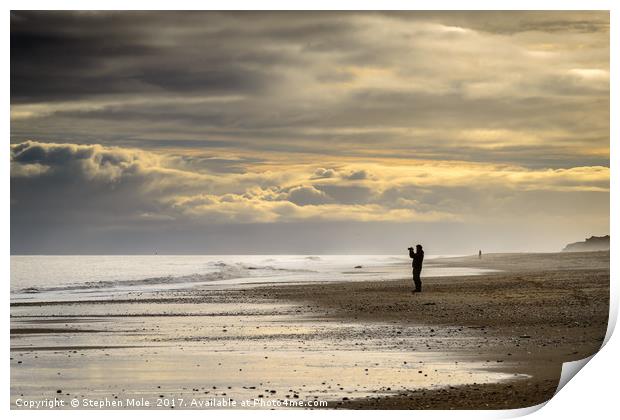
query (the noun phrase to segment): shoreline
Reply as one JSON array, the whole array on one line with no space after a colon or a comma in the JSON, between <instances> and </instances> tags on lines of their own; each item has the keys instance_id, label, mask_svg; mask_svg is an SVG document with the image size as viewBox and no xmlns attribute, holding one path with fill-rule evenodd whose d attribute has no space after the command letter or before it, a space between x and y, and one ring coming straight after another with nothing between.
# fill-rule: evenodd
<instances>
[{"instance_id":1,"label":"shoreline","mask_svg":"<svg viewBox=\"0 0 620 420\"><path fill-rule=\"evenodd\" d=\"M32 323L32 330L53 323L81 326L68 334L81 341L74 346L84 348L85 358L94 339L100 347L118 348L118 354L110 349L110 357L124 357L133 351L149 353L148 349L134 349L136 331L153 329L152 333L143 333L141 344L167 345L167 351L174 352L191 344L213 346L215 352L225 351L226 346L249 346L263 344L270 358L279 357L279 346L302 347L300 358L314 350L363 356L369 351L391 357L398 354L429 357L448 354L461 364L472 363L470 371L499 372L503 378L517 374L517 379L475 384L459 383L449 384L445 375L435 378L445 385L437 388L421 386L430 382L411 373L411 386L406 386L408 373L392 363L386 372L399 372L403 382L399 389L370 391L352 390L336 391L317 388L315 394L342 394L342 398L330 398L329 408L399 409L416 408L516 408L534 405L549 399L557 387L562 362L584 358L598 350L606 331L609 293L609 253L572 254L505 254L441 259L441 264L499 269L504 271L474 276L423 278L423 294L411 295L411 279L392 281L337 282L285 285L277 284L210 290L206 288L162 293L160 297L139 300L21 303L11 304L11 320L15 331L24 332L24 323ZM36 354L37 360L29 359L27 363L41 363L44 354L62 354L63 334L26 334L11 335L11 354ZM25 367L11 359L11 373ZM202 360L203 356L192 353L187 361ZM98 329L93 323L101 325L104 332L87 332ZM229 363L242 363L243 358Z\"/></svg>"}]
</instances>

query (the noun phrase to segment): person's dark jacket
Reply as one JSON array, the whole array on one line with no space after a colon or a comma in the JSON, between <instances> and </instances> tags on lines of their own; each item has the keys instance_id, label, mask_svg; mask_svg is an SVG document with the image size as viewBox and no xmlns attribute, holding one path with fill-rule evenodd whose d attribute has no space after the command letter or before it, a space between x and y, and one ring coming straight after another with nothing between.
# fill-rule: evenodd
<instances>
[{"instance_id":1,"label":"person's dark jacket","mask_svg":"<svg viewBox=\"0 0 620 420\"><path fill-rule=\"evenodd\" d=\"M425 251L421 250L418 252L414 252L413 249L409 249L409 255L411 259L412 257L412 266L415 271L421 271L424 257L424 252Z\"/></svg>"}]
</instances>

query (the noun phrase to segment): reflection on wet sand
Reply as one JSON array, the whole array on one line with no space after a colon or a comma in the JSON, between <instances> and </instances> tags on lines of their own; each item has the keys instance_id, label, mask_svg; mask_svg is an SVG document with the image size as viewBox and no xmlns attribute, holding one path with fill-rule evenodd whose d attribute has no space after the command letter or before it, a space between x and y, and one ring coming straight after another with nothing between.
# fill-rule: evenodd
<instances>
[{"instance_id":1,"label":"reflection on wet sand","mask_svg":"<svg viewBox=\"0 0 620 420\"><path fill-rule=\"evenodd\" d=\"M192 306L197 313L189 313L189 304L150 304L150 313L139 316L131 304L115 304L97 305L96 311L78 318L74 312L94 309L87 304L80 305L54 306L54 313L62 312L58 320L45 315L29 316L25 314L32 307L14 309L21 314L12 319L12 363L20 363L12 369L13 394L30 398L53 397L59 387L66 397L86 395L90 398L138 397L157 398L161 395L172 397L212 396L236 399L267 398L298 398L304 400L318 399L331 401L394 394L406 390L502 381L516 378L516 374L485 369L496 364L477 361L464 355L427 351L434 346L423 336L429 327L403 328L392 324L365 326L360 324L313 319L290 305L255 305L251 316L240 313L237 305L217 304L213 308ZM51 322L64 322L64 328L45 328ZM454 340L443 335L439 328L436 342ZM475 331L468 331L469 338L463 336L458 340L477 340ZM107 317L101 313L108 309L117 316ZM133 314L129 317L118 316L119 310ZM220 315L204 315L204 308ZM38 379L34 382L28 380L35 374Z\"/></svg>"}]
</instances>

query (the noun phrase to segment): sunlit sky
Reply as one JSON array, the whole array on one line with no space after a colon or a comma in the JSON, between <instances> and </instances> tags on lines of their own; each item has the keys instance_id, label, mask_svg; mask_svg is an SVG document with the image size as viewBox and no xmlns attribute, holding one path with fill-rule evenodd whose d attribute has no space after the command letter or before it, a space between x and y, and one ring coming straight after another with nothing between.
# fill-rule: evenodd
<instances>
[{"instance_id":1,"label":"sunlit sky","mask_svg":"<svg viewBox=\"0 0 620 420\"><path fill-rule=\"evenodd\" d=\"M77 253L399 253L420 242L431 255L503 251L558 251L567 243L609 233L609 18L607 12L399 12L395 13L277 12L11 12L11 253Z\"/></svg>"}]
</instances>

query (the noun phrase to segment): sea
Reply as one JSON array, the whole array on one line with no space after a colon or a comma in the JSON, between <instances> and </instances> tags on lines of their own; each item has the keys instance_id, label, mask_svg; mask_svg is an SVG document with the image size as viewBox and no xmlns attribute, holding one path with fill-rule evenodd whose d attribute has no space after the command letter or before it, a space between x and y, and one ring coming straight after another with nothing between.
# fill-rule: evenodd
<instances>
[{"instance_id":1,"label":"sea","mask_svg":"<svg viewBox=\"0 0 620 420\"><path fill-rule=\"evenodd\" d=\"M364 281L407 279L411 276L411 261L407 256L389 255L98 255L78 256L54 255L18 256L11 256L10 292L12 302L30 301L109 299L195 288L218 288L243 287L266 284L287 284L321 282ZM438 258L447 256L426 256L423 275L430 277L477 275L491 270L462 267L443 267Z\"/></svg>"}]
</instances>

